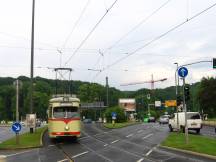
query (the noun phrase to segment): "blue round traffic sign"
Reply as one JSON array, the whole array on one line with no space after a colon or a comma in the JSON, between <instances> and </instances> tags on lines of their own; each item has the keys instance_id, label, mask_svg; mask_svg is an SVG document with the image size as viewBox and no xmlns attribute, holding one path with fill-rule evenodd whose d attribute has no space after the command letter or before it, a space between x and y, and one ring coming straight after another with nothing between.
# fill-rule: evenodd
<instances>
[{"instance_id":1,"label":"blue round traffic sign","mask_svg":"<svg viewBox=\"0 0 216 162\"><path fill-rule=\"evenodd\" d=\"M12 129L15 133L16 133L20 132L22 127L20 123L16 122L14 124L13 122Z\"/></svg>"},{"instance_id":2,"label":"blue round traffic sign","mask_svg":"<svg viewBox=\"0 0 216 162\"><path fill-rule=\"evenodd\" d=\"M188 69L184 67L182 67L178 69L178 74L179 76L184 78L185 77L188 75Z\"/></svg>"},{"instance_id":3,"label":"blue round traffic sign","mask_svg":"<svg viewBox=\"0 0 216 162\"><path fill-rule=\"evenodd\" d=\"M115 112L113 112L111 113L112 117L116 117L117 115L117 113Z\"/></svg>"}]
</instances>

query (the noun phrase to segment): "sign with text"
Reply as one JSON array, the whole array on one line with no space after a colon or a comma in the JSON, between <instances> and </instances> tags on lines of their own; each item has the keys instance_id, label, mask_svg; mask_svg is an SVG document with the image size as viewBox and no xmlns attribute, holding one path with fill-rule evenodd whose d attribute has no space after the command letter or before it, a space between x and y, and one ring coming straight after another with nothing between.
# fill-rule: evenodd
<instances>
[{"instance_id":1,"label":"sign with text","mask_svg":"<svg viewBox=\"0 0 216 162\"><path fill-rule=\"evenodd\" d=\"M161 107L161 101L155 101L155 107Z\"/></svg>"},{"instance_id":2,"label":"sign with text","mask_svg":"<svg viewBox=\"0 0 216 162\"><path fill-rule=\"evenodd\" d=\"M35 128L36 126L36 114L26 114L26 117L27 127L31 128Z\"/></svg>"},{"instance_id":3,"label":"sign with text","mask_svg":"<svg viewBox=\"0 0 216 162\"><path fill-rule=\"evenodd\" d=\"M168 107L176 107L177 105L177 104L176 100L166 100L165 102L165 106Z\"/></svg>"}]
</instances>

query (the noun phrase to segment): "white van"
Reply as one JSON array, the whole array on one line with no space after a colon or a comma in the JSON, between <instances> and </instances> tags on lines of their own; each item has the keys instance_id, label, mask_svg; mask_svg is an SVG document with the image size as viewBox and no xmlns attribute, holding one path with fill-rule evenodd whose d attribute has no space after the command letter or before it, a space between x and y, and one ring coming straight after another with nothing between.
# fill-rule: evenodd
<instances>
[{"instance_id":1,"label":"white van","mask_svg":"<svg viewBox=\"0 0 216 162\"><path fill-rule=\"evenodd\" d=\"M187 112L187 122L188 130L194 130L197 132L195 133L200 133L200 129L202 128L202 120L200 114L197 112ZM169 122L169 127L170 131L173 131L173 129L177 129L177 113L175 113L170 117ZM179 127L178 129L182 130L184 133L185 127L185 112L179 112L178 115L179 123Z\"/></svg>"}]
</instances>

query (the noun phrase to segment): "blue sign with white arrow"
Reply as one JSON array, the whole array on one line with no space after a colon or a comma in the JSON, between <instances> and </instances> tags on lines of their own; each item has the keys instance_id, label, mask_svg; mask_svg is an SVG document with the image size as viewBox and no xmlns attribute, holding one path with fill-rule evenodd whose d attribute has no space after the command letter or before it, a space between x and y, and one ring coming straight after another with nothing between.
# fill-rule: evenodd
<instances>
[{"instance_id":1,"label":"blue sign with white arrow","mask_svg":"<svg viewBox=\"0 0 216 162\"><path fill-rule=\"evenodd\" d=\"M178 74L179 76L184 78L185 77L188 75L188 69L184 67L182 67L178 69Z\"/></svg>"},{"instance_id":2,"label":"blue sign with white arrow","mask_svg":"<svg viewBox=\"0 0 216 162\"><path fill-rule=\"evenodd\" d=\"M16 133L20 132L22 127L20 123L16 122L14 124L13 122L12 129L15 133Z\"/></svg>"}]
</instances>

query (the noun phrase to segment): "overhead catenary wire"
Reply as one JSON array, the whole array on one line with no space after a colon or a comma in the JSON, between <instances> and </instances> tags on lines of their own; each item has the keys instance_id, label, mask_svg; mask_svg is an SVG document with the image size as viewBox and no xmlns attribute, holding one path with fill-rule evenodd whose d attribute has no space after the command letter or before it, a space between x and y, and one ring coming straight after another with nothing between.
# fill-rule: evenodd
<instances>
[{"instance_id":1,"label":"overhead catenary wire","mask_svg":"<svg viewBox=\"0 0 216 162\"><path fill-rule=\"evenodd\" d=\"M136 25L130 30L119 39L109 47L108 47L106 51L111 49L113 48L118 44L131 33L141 26L141 25L151 18L153 16L161 9L168 4L171 0L167 0L167 1L160 6L160 7L153 11L153 12L143 19Z\"/></svg>"},{"instance_id":2,"label":"overhead catenary wire","mask_svg":"<svg viewBox=\"0 0 216 162\"><path fill-rule=\"evenodd\" d=\"M135 54L142 49L148 46L156 41L160 39L168 34L173 31L190 21L196 18L210 9L216 6L216 3L213 4L205 9L201 11L193 16L184 21L173 27L167 31L158 36L154 38L153 39L142 46L138 48L132 52L125 56L115 61L103 69L102 71L104 71L115 65L124 60L130 56L134 55Z\"/></svg>"},{"instance_id":3,"label":"overhead catenary wire","mask_svg":"<svg viewBox=\"0 0 216 162\"><path fill-rule=\"evenodd\" d=\"M107 9L105 13L99 20L92 29L87 35L84 39L76 49L65 63L66 66L72 58L74 55L75 57L75 55L78 51L83 45L90 36L95 30L100 23L101 23L104 18L109 12L111 10L118 0L115 0L109 8Z\"/></svg>"},{"instance_id":4,"label":"overhead catenary wire","mask_svg":"<svg viewBox=\"0 0 216 162\"><path fill-rule=\"evenodd\" d=\"M67 44L67 43L69 40L75 29L78 25L86 10L90 2L90 0L87 0L87 1L79 16L74 25L71 31L65 40L62 46L62 49L65 49L65 47Z\"/></svg>"}]
</instances>

